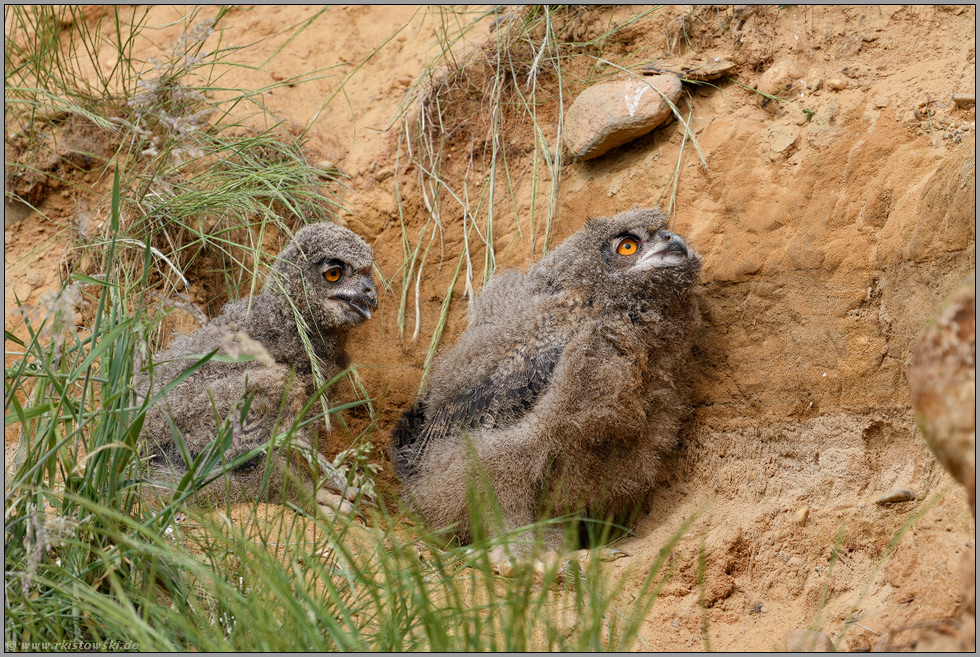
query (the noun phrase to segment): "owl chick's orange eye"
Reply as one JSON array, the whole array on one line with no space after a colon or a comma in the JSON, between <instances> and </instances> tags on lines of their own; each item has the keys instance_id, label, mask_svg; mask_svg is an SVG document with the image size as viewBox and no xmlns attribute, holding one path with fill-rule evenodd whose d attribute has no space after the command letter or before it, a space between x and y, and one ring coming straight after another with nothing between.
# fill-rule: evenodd
<instances>
[{"instance_id":1,"label":"owl chick's orange eye","mask_svg":"<svg viewBox=\"0 0 980 657\"><path fill-rule=\"evenodd\" d=\"M639 245L636 239L630 238L626 238L619 242L616 250L618 254L625 256L631 256L636 254Z\"/></svg>"},{"instance_id":2,"label":"owl chick's orange eye","mask_svg":"<svg viewBox=\"0 0 980 657\"><path fill-rule=\"evenodd\" d=\"M341 267L332 267L324 272L324 276L327 281L333 283L339 281L342 276L343 271Z\"/></svg>"}]
</instances>

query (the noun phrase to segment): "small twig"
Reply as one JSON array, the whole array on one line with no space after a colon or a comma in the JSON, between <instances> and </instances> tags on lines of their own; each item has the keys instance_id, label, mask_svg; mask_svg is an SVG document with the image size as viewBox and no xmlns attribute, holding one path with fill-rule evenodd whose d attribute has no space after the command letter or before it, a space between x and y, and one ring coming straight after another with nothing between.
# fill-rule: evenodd
<instances>
[{"instance_id":1,"label":"small twig","mask_svg":"<svg viewBox=\"0 0 980 657\"><path fill-rule=\"evenodd\" d=\"M876 631L861 624L859 621L863 619L860 618L853 618L845 620L845 624L850 624L855 625L875 634L876 635L881 636L881 633Z\"/></svg>"},{"instance_id":2,"label":"small twig","mask_svg":"<svg viewBox=\"0 0 980 657\"><path fill-rule=\"evenodd\" d=\"M853 570L853 569L846 561L841 553L834 547L832 550L837 559L846 567Z\"/></svg>"}]
</instances>

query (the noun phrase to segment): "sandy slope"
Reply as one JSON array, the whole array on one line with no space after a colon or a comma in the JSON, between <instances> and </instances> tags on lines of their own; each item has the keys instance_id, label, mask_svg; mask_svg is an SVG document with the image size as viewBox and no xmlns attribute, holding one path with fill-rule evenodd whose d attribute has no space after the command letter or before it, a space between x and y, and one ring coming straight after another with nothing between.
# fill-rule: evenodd
<instances>
[{"instance_id":1,"label":"sandy slope","mask_svg":"<svg viewBox=\"0 0 980 657\"><path fill-rule=\"evenodd\" d=\"M963 552L973 549L975 527L963 493L935 463L916 431L905 375L911 347L934 308L975 266L975 110L955 107L950 95L975 92L975 9L971 7L789 7L752 10L735 30L721 29L717 13L689 20L689 38L702 56L728 58L738 64L738 80L753 86L775 63L795 69L791 97L816 113L811 121L795 107L762 107L761 97L727 81L693 90L694 123L709 169L702 168L688 146L680 173L675 230L691 239L705 258L705 330L696 352L699 371L695 416L626 549L632 556L609 567L640 580L662 544L693 513L701 516L671 557L677 570L643 628L641 648L672 650L731 649L779 649L788 630L816 624L851 649L940 641L958 621L959 569ZM299 127L315 119L306 148L311 160L329 159L350 176L346 222L374 246L382 269L399 290L402 252L395 184L404 196L405 223L414 232L426 221L418 195L417 172L397 161L397 129L388 129L409 89L435 54L434 14L416 8L330 7L260 72L232 71L229 81L255 88L317 67L326 69L322 80L270 92L264 100L273 111ZM443 216L442 267L431 266L421 284L421 336L415 343L394 328L399 298L389 293L352 351L369 391L378 399L383 433L416 392L426 347L462 246L461 217ZM588 217L656 203L676 164L683 133L674 122L593 162L567 164L561 171L557 239L576 231ZM23 221L5 228L5 305L10 309L13 290L32 299L57 280L56 264L73 200L51 197L53 222ZM237 9L225 19L225 39L250 47L247 57L259 64L285 43L281 31L310 17L319 9L293 6ZM609 59L645 47L649 58L663 54L678 31L680 9L665 9L643 24L628 28L603 55ZM497 214L498 266L524 266L542 245L513 244L515 210L506 199ZM703 636L696 578L697 550L703 540L707 553L707 637ZM532 196L530 179L520 178L513 193L519 215L546 209L546 198ZM465 326L465 302L458 284L444 340L450 343ZM874 500L895 486L914 489L916 501L881 507ZM464 145L447 162L447 176L458 185L467 170ZM881 558L901 527L935 501L886 560ZM343 96L322 107L339 83L378 48L347 82ZM161 24L179 17L179 10L160 7L153 16ZM839 537L841 559L829 570L831 551ZM597 24L606 25L609 10L597 10ZM553 143L555 125L543 126ZM472 40L490 37L485 27Z\"/></svg>"}]
</instances>

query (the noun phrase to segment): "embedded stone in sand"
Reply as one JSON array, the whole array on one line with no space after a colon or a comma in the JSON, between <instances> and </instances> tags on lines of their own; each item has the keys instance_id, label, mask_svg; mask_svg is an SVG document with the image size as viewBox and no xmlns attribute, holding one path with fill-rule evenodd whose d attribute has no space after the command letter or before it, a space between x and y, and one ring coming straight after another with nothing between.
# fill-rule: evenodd
<instances>
[{"instance_id":1,"label":"embedded stone in sand","mask_svg":"<svg viewBox=\"0 0 980 657\"><path fill-rule=\"evenodd\" d=\"M681 82L676 76L670 75L646 76L641 80L635 78L590 86L578 96L566 113L563 136L563 142L572 158L585 160L600 156L615 148L650 132L670 118L671 109L665 97L672 103L678 99L681 91Z\"/></svg>"}]
</instances>

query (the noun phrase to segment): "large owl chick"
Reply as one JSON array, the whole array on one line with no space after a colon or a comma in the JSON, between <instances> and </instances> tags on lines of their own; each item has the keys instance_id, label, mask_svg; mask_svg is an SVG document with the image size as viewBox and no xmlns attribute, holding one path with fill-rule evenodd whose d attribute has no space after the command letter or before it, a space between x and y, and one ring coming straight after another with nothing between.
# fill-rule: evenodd
<instances>
[{"instance_id":1,"label":"large owl chick","mask_svg":"<svg viewBox=\"0 0 980 657\"><path fill-rule=\"evenodd\" d=\"M471 537L473 519L470 515L468 487L488 483L497 499L508 531L531 523L546 513L555 516L582 512L598 518L623 518L653 486L662 457L677 443L681 422L688 411L687 384L691 370L691 344L700 320L695 285L701 265L700 256L679 237L666 229L667 217L658 209L633 209L610 218L589 220L584 227L532 266L528 272L499 271L473 303L470 326L434 369L426 392L404 416L392 436L393 461L412 505L435 527L452 526L464 541ZM557 549L560 531L545 539Z\"/></svg>"}]
</instances>

